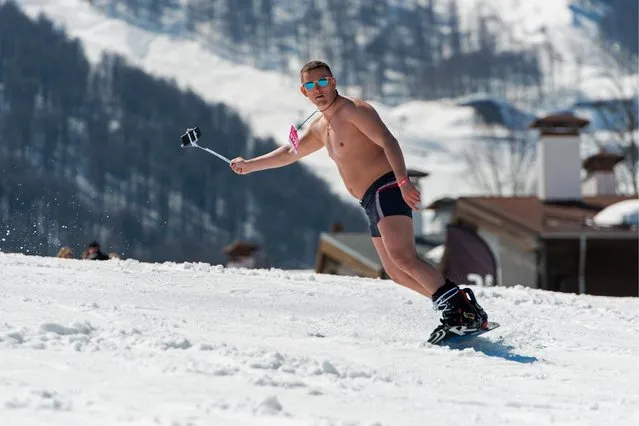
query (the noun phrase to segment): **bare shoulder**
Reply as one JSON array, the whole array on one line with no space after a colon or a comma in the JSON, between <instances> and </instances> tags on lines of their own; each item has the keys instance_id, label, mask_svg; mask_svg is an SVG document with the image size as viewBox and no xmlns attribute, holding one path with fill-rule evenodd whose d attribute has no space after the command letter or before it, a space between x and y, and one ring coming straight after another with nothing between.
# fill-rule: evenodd
<instances>
[{"instance_id":1,"label":"bare shoulder","mask_svg":"<svg viewBox=\"0 0 639 426\"><path fill-rule=\"evenodd\" d=\"M369 103L361 99L355 98L346 98L345 97L346 101L343 106L345 116L352 118L358 117L363 118L367 117L371 118L377 115L377 112L373 106Z\"/></svg>"},{"instance_id":2,"label":"bare shoulder","mask_svg":"<svg viewBox=\"0 0 639 426\"><path fill-rule=\"evenodd\" d=\"M365 109L370 110L374 110L373 106L369 103L361 99L354 98L356 99L352 99L353 106L357 108Z\"/></svg>"},{"instance_id":3,"label":"bare shoulder","mask_svg":"<svg viewBox=\"0 0 639 426\"><path fill-rule=\"evenodd\" d=\"M367 102L361 99L342 96L343 100L344 100L342 104L341 108L346 109L352 110L361 109L372 109L373 107Z\"/></svg>"}]
</instances>

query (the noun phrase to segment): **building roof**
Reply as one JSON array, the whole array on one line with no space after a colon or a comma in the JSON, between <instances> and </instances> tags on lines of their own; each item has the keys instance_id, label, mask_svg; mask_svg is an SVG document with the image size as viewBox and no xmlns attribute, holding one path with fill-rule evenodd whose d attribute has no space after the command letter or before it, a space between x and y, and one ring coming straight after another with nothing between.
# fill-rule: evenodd
<instances>
[{"instance_id":1,"label":"building roof","mask_svg":"<svg viewBox=\"0 0 639 426\"><path fill-rule=\"evenodd\" d=\"M613 153L601 152L587 158L583 161L582 165L585 170L589 172L600 171L605 171L609 172L613 170L616 165L625 158L621 155Z\"/></svg>"},{"instance_id":2,"label":"building roof","mask_svg":"<svg viewBox=\"0 0 639 426\"><path fill-rule=\"evenodd\" d=\"M529 124L529 128L535 128L540 130L541 135L548 136L579 135L579 130L589 124L589 120L578 117L570 112L560 112L536 119Z\"/></svg>"},{"instance_id":3,"label":"building roof","mask_svg":"<svg viewBox=\"0 0 639 426\"><path fill-rule=\"evenodd\" d=\"M247 256L260 249L258 245L250 243L240 240L238 240L231 244L226 246L223 250L224 254L232 257L241 256Z\"/></svg>"},{"instance_id":4,"label":"building roof","mask_svg":"<svg viewBox=\"0 0 639 426\"><path fill-rule=\"evenodd\" d=\"M578 117L570 112L558 112L544 117L538 118L532 121L529 126L532 128L556 127L582 128L589 124L589 120Z\"/></svg>"},{"instance_id":5,"label":"building roof","mask_svg":"<svg viewBox=\"0 0 639 426\"><path fill-rule=\"evenodd\" d=\"M334 233L323 233L322 237L328 240L343 251L351 254L365 264L373 268L382 268L381 262L373 244L372 243L370 235L366 233L336 232Z\"/></svg>"},{"instance_id":6,"label":"building roof","mask_svg":"<svg viewBox=\"0 0 639 426\"><path fill-rule=\"evenodd\" d=\"M427 206L423 208L426 210L438 210L441 208L450 207L455 205L456 201L456 199L451 197L443 197L438 199L437 199L432 202Z\"/></svg>"},{"instance_id":7,"label":"building roof","mask_svg":"<svg viewBox=\"0 0 639 426\"><path fill-rule=\"evenodd\" d=\"M587 231L628 232L628 229L613 229L596 227L592 219L599 211L615 203L629 199L634 199L634 197L612 195L614 196L605 196L585 197L581 200L565 202L542 202L536 196L520 197L463 197L458 200L457 209L472 209L496 219L496 226L505 221L530 234L549 236L557 234L577 233ZM630 232L637 234L636 230Z\"/></svg>"}]
</instances>

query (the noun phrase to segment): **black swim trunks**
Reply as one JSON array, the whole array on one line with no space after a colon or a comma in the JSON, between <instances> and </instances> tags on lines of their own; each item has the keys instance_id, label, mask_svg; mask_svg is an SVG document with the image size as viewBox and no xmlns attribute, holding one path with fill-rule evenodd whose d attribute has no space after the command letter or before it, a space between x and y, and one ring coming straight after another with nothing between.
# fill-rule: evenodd
<instances>
[{"instance_id":1,"label":"black swim trunks","mask_svg":"<svg viewBox=\"0 0 639 426\"><path fill-rule=\"evenodd\" d=\"M393 172L389 172L379 178L368 188L359 204L364 208L369 221L370 232L372 237L380 237L381 235L377 225L382 218L387 216L402 215L407 216L412 218L412 211L410 207L404 200Z\"/></svg>"}]
</instances>

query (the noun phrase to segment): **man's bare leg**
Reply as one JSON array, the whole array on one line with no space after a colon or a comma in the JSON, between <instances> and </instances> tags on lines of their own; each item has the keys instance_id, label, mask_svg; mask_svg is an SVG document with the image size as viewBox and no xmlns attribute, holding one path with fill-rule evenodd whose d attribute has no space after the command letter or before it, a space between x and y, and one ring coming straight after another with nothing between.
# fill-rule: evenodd
<instances>
[{"instance_id":1,"label":"man's bare leg","mask_svg":"<svg viewBox=\"0 0 639 426\"><path fill-rule=\"evenodd\" d=\"M414 238L412 221L410 217L397 215L382 218L377 225L381 235L383 245L391 261L416 282L421 285L430 296L436 309L442 313L441 324L433 330L428 340L431 343L438 343L447 336L456 335L467 330L471 332L487 324L488 317L485 312L476 301L472 292L468 289L460 289L455 283L445 280L441 274L433 266L422 260L417 256ZM450 332L451 328L460 326L466 327Z\"/></svg>"},{"instance_id":2,"label":"man's bare leg","mask_svg":"<svg viewBox=\"0 0 639 426\"><path fill-rule=\"evenodd\" d=\"M373 237L372 240L378 254L382 262L384 269L393 281L399 284L417 292L427 297L431 297L433 293L429 293L424 287L403 271L393 262L385 248L381 237Z\"/></svg>"},{"instance_id":3,"label":"man's bare leg","mask_svg":"<svg viewBox=\"0 0 639 426\"><path fill-rule=\"evenodd\" d=\"M445 284L445 280L438 270L418 257L416 251L412 218L405 216L397 215L382 218L377 225L380 232L384 247L389 257L396 266L409 276L422 287L429 296L433 295L437 290Z\"/></svg>"}]
</instances>

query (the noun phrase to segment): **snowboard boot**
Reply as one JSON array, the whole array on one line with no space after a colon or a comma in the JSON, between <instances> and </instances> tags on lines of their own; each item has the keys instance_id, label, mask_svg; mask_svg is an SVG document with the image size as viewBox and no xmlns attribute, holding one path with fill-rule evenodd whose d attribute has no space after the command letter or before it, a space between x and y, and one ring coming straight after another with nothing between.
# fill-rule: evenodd
<instances>
[{"instance_id":1,"label":"snowboard boot","mask_svg":"<svg viewBox=\"0 0 639 426\"><path fill-rule=\"evenodd\" d=\"M477 302L473 292L470 288L461 289L451 281L446 280L446 284L439 289L432 297L434 309L442 313L441 323L431 334L427 342L435 344L448 337L453 336L460 336L475 332L481 328L487 326L488 321L488 317L486 313Z\"/></svg>"}]
</instances>

